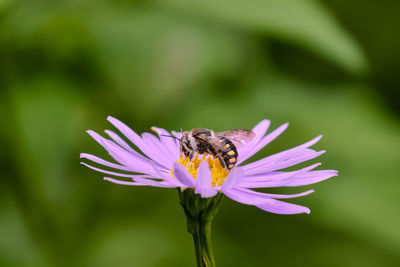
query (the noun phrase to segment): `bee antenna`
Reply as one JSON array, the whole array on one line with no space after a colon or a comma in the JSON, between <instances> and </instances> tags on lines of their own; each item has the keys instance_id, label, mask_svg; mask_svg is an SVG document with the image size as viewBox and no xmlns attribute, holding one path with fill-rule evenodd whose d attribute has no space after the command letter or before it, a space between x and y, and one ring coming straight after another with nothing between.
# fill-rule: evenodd
<instances>
[{"instance_id":1,"label":"bee antenna","mask_svg":"<svg viewBox=\"0 0 400 267\"><path fill-rule=\"evenodd\" d=\"M160 135L162 136L174 138L179 140L180 139L176 137L171 135Z\"/></svg>"}]
</instances>

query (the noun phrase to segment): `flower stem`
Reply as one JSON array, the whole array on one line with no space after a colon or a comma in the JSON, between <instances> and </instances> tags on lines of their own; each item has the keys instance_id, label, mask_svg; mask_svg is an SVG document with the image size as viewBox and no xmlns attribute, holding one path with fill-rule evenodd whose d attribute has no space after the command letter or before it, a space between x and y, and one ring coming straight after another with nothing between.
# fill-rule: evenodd
<instances>
[{"instance_id":1,"label":"flower stem","mask_svg":"<svg viewBox=\"0 0 400 267\"><path fill-rule=\"evenodd\" d=\"M212 248L211 235L211 223L203 225L198 223L192 225L194 229L192 229L192 233L195 246L197 263L197 266L206 267L215 267L215 262Z\"/></svg>"},{"instance_id":2,"label":"flower stem","mask_svg":"<svg viewBox=\"0 0 400 267\"><path fill-rule=\"evenodd\" d=\"M214 267L216 266L212 247L211 230L212 221L220 205L222 198L222 194L220 193L213 197L209 198L203 198L198 194L194 193L193 189L188 189L182 190L178 188L180 198L180 202L187 218L187 229L193 236L196 254L197 264L198 267Z\"/></svg>"}]
</instances>

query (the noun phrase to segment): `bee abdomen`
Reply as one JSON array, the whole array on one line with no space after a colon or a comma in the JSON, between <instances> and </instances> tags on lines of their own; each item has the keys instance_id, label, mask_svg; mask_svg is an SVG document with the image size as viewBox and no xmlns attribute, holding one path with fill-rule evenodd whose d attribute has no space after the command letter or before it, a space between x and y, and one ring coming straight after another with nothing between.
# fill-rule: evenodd
<instances>
[{"instance_id":1,"label":"bee abdomen","mask_svg":"<svg viewBox=\"0 0 400 267\"><path fill-rule=\"evenodd\" d=\"M237 161L238 154L237 150L235 146L229 139L222 137L221 136L220 142L222 146L222 149L221 154L224 162L227 169L230 170L234 167Z\"/></svg>"}]
</instances>

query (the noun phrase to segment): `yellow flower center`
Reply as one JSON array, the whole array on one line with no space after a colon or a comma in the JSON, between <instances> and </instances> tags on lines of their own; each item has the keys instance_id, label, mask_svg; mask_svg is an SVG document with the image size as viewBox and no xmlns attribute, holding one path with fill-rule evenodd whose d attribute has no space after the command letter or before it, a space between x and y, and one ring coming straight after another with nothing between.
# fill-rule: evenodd
<instances>
[{"instance_id":1,"label":"yellow flower center","mask_svg":"<svg viewBox=\"0 0 400 267\"><path fill-rule=\"evenodd\" d=\"M207 161L211 172L212 180L212 186L221 186L229 173L227 170L222 167L218 159L211 156L210 156L206 158L206 154L201 158L200 159L198 153L195 158L191 161L189 161L189 158L181 155L180 157L176 162L181 164L187 169L194 179L196 179L199 166L199 165L203 160ZM171 169L170 175L173 177L173 169Z\"/></svg>"}]
</instances>

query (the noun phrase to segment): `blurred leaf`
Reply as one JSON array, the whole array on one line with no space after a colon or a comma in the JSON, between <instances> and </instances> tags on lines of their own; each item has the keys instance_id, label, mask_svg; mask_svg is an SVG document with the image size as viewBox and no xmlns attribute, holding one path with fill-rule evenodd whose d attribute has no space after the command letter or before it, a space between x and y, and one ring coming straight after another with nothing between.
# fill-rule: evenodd
<instances>
[{"instance_id":1,"label":"blurred leaf","mask_svg":"<svg viewBox=\"0 0 400 267\"><path fill-rule=\"evenodd\" d=\"M237 69L245 58L241 51L242 43L237 41L237 37L223 30L210 28L204 25L154 9L132 8L127 8L123 11L110 7L104 7L97 13L87 17L88 23L95 39L101 66L109 76L112 84L127 107L135 113L141 113L144 119L148 116L156 116L161 112L165 113L174 108L185 96L187 89L204 80L235 73ZM133 100L142 105L132 104Z\"/></svg>"},{"instance_id":2,"label":"blurred leaf","mask_svg":"<svg viewBox=\"0 0 400 267\"><path fill-rule=\"evenodd\" d=\"M162 263L170 254L176 250L176 241L165 233L165 229L153 227L155 222L149 222L145 224L139 224L136 222L130 223L118 221L109 222L104 220L103 225L99 225L98 231L94 243L96 244L89 253L89 258L88 263L84 266L122 266L120 267L129 266L164 266Z\"/></svg>"},{"instance_id":3,"label":"blurred leaf","mask_svg":"<svg viewBox=\"0 0 400 267\"><path fill-rule=\"evenodd\" d=\"M25 224L21 214L19 214L15 204L12 200L4 201L0 206L0 217L2 218L0 221L0 244L0 265L5 267L10 266L25 266L40 267L51 266L43 254L40 247L35 244L35 240L33 240Z\"/></svg>"},{"instance_id":4,"label":"blurred leaf","mask_svg":"<svg viewBox=\"0 0 400 267\"><path fill-rule=\"evenodd\" d=\"M329 11L316 1L310 0L299 0L295 1L291 0L254 0L246 1L240 0L232 1L194 0L190 1L184 0L158 0L164 5L183 12L191 14L198 14L208 20L212 18L237 26L257 32L260 32L304 47L336 63L350 72L355 73L360 73L366 70L366 60L364 55L359 46L349 33L340 25Z\"/></svg>"},{"instance_id":5,"label":"blurred leaf","mask_svg":"<svg viewBox=\"0 0 400 267\"><path fill-rule=\"evenodd\" d=\"M11 5L14 1L12 0L0 0L0 12L2 11Z\"/></svg>"},{"instance_id":6,"label":"blurred leaf","mask_svg":"<svg viewBox=\"0 0 400 267\"><path fill-rule=\"evenodd\" d=\"M19 157L18 163L21 167L27 181L29 181L31 175L37 175L41 179L36 181L35 187L43 187L44 191L51 202L60 201L68 191L66 186L68 182L65 178L67 174L66 158L69 156L71 146L70 143L73 138L76 119L79 115L78 102L73 90L64 83L59 80L54 81L45 79L39 81L30 83L28 86L22 84L15 86L11 101L14 120L13 137L14 143L18 145L14 148L25 157Z\"/></svg>"},{"instance_id":7,"label":"blurred leaf","mask_svg":"<svg viewBox=\"0 0 400 267\"><path fill-rule=\"evenodd\" d=\"M20 206L20 210L26 220L30 233L35 239L38 247L46 253L52 260L56 262L78 246L70 241L77 236L68 232L73 224L76 214L80 209L74 208L69 210L69 204L73 196L74 186L72 172L70 167L73 145L77 132L75 127L79 124L81 112L76 92L64 81L55 77L46 76L25 82L21 82L13 86L10 94L9 113L11 119L7 129L8 138L13 145L9 146L10 156L14 158L15 170L15 177L11 177L12 188ZM78 153L74 157L78 165ZM68 261L73 261L72 256ZM86 206L81 204L79 208Z\"/></svg>"}]
</instances>

